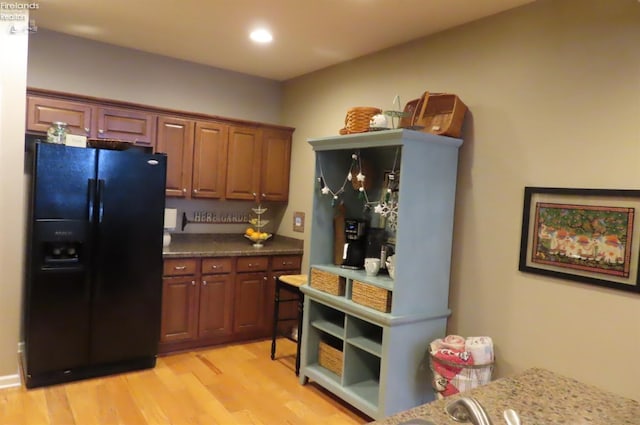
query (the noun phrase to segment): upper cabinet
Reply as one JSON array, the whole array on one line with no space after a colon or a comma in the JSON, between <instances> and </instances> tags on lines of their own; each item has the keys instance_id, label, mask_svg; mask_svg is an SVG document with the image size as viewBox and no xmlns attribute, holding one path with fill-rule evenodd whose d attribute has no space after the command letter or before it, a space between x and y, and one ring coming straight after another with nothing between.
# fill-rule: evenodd
<instances>
[{"instance_id":1,"label":"upper cabinet","mask_svg":"<svg viewBox=\"0 0 640 425\"><path fill-rule=\"evenodd\" d=\"M89 135L95 118L94 113L96 112L92 106L84 103L46 98L37 96L28 96L27 101L27 121L26 125L27 131L46 132L53 122L57 121L66 122L69 133L77 135Z\"/></svg>"},{"instance_id":2,"label":"upper cabinet","mask_svg":"<svg viewBox=\"0 0 640 425\"><path fill-rule=\"evenodd\" d=\"M69 133L94 138L118 139L153 148L157 152L166 153L168 158L166 192L167 197L246 200L255 202L268 201L288 201L292 136L293 128L186 112L174 111L117 101L80 96L37 89L28 89L26 119L26 127L29 132L45 133L54 121L66 122Z\"/></svg>"},{"instance_id":3,"label":"upper cabinet","mask_svg":"<svg viewBox=\"0 0 640 425\"><path fill-rule=\"evenodd\" d=\"M230 130L227 176L227 185L226 198L261 201L288 201L291 149L291 131L272 128L263 128L259 131L254 129L237 127Z\"/></svg>"},{"instance_id":4,"label":"upper cabinet","mask_svg":"<svg viewBox=\"0 0 640 425\"><path fill-rule=\"evenodd\" d=\"M198 121L195 125L195 138L193 158L192 187L192 197L197 198L223 198L225 192L226 170L226 159L228 147L228 126L217 122L212 122Z\"/></svg>"},{"instance_id":5,"label":"upper cabinet","mask_svg":"<svg viewBox=\"0 0 640 425\"><path fill-rule=\"evenodd\" d=\"M147 112L128 109L104 107L97 107L97 123L95 137L100 138L118 139L132 142L137 145L154 146L155 132L156 116Z\"/></svg>"},{"instance_id":6,"label":"upper cabinet","mask_svg":"<svg viewBox=\"0 0 640 425\"><path fill-rule=\"evenodd\" d=\"M186 198L190 196L191 188L191 175L193 156L194 125L193 121L176 117L160 116L158 122L156 150L167 154L166 196Z\"/></svg>"},{"instance_id":7,"label":"upper cabinet","mask_svg":"<svg viewBox=\"0 0 640 425\"><path fill-rule=\"evenodd\" d=\"M260 198L265 201L284 201L288 200L290 171L292 132L279 129L265 128L262 132L262 157L260 183Z\"/></svg>"},{"instance_id":8,"label":"upper cabinet","mask_svg":"<svg viewBox=\"0 0 640 425\"><path fill-rule=\"evenodd\" d=\"M58 121L65 122L70 133L95 138L112 138L132 142L137 145L148 146L153 146L156 115L145 111L123 108L105 107L95 103L30 95L27 99L27 131L46 132L53 122Z\"/></svg>"},{"instance_id":9,"label":"upper cabinet","mask_svg":"<svg viewBox=\"0 0 640 425\"><path fill-rule=\"evenodd\" d=\"M227 179L225 196L227 199L246 200L257 200L259 195L260 187L260 165L263 160L262 156L260 132L255 128L232 126L229 132L229 146L227 160Z\"/></svg>"}]
</instances>

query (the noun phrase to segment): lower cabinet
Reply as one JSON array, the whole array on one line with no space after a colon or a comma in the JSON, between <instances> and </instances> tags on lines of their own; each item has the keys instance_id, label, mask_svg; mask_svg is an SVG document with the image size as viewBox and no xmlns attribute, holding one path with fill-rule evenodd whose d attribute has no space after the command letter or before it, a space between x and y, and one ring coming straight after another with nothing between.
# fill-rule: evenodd
<instances>
[{"instance_id":1,"label":"lower cabinet","mask_svg":"<svg viewBox=\"0 0 640 425\"><path fill-rule=\"evenodd\" d=\"M272 280L279 274L300 274L301 255L286 256L216 257L194 258L173 258L164 260L163 302L160 345L159 350L160 354L231 342L270 337L272 330L273 303L275 286Z\"/></svg>"},{"instance_id":2,"label":"lower cabinet","mask_svg":"<svg viewBox=\"0 0 640 425\"><path fill-rule=\"evenodd\" d=\"M251 336L263 336L267 329L266 322L268 291L267 278L267 274L269 266L269 257L263 256L257 257L239 257L237 261L237 272L235 281L234 324L233 328L235 333Z\"/></svg>"},{"instance_id":3,"label":"lower cabinet","mask_svg":"<svg viewBox=\"0 0 640 425\"><path fill-rule=\"evenodd\" d=\"M161 342L175 342L195 339L197 335L197 303L198 293L195 279L195 275L190 277L172 277L163 279L163 294L161 328Z\"/></svg>"}]
</instances>

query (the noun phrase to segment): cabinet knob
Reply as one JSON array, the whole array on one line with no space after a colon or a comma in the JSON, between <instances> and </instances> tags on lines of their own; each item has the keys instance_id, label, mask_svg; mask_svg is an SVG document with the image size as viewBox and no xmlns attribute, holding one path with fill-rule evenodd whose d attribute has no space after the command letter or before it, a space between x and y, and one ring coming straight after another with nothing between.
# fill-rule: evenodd
<instances>
[{"instance_id":1,"label":"cabinet knob","mask_svg":"<svg viewBox=\"0 0 640 425\"><path fill-rule=\"evenodd\" d=\"M100 134L104 134L105 131L102 129L98 129L98 133Z\"/></svg>"},{"instance_id":2,"label":"cabinet knob","mask_svg":"<svg viewBox=\"0 0 640 425\"><path fill-rule=\"evenodd\" d=\"M191 282L192 287L193 286L197 285L196 284L196 283L193 279Z\"/></svg>"},{"instance_id":3,"label":"cabinet knob","mask_svg":"<svg viewBox=\"0 0 640 425\"><path fill-rule=\"evenodd\" d=\"M90 132L90 128L85 127L84 130L88 135Z\"/></svg>"},{"instance_id":4,"label":"cabinet knob","mask_svg":"<svg viewBox=\"0 0 640 425\"><path fill-rule=\"evenodd\" d=\"M186 187L185 189L184 187L182 191L184 192L182 193L184 193L188 192L187 191Z\"/></svg>"},{"instance_id":5,"label":"cabinet knob","mask_svg":"<svg viewBox=\"0 0 640 425\"><path fill-rule=\"evenodd\" d=\"M266 281L268 279L267 276L264 276L263 279L264 280Z\"/></svg>"},{"instance_id":6,"label":"cabinet knob","mask_svg":"<svg viewBox=\"0 0 640 425\"><path fill-rule=\"evenodd\" d=\"M175 266L174 269L178 271L185 270L186 268L186 266Z\"/></svg>"},{"instance_id":7,"label":"cabinet knob","mask_svg":"<svg viewBox=\"0 0 640 425\"><path fill-rule=\"evenodd\" d=\"M207 285L207 281L203 281L202 283L205 287Z\"/></svg>"},{"instance_id":8,"label":"cabinet knob","mask_svg":"<svg viewBox=\"0 0 640 425\"><path fill-rule=\"evenodd\" d=\"M254 191L252 194L254 198L257 198L257 195Z\"/></svg>"},{"instance_id":9,"label":"cabinet knob","mask_svg":"<svg viewBox=\"0 0 640 425\"><path fill-rule=\"evenodd\" d=\"M194 188L193 193L198 193L198 191L199 190L195 189Z\"/></svg>"},{"instance_id":10,"label":"cabinet knob","mask_svg":"<svg viewBox=\"0 0 640 425\"><path fill-rule=\"evenodd\" d=\"M212 265L211 268L215 270L219 267L216 265Z\"/></svg>"},{"instance_id":11,"label":"cabinet knob","mask_svg":"<svg viewBox=\"0 0 640 425\"><path fill-rule=\"evenodd\" d=\"M267 197L266 196L265 193L262 193L261 196L263 198Z\"/></svg>"}]
</instances>

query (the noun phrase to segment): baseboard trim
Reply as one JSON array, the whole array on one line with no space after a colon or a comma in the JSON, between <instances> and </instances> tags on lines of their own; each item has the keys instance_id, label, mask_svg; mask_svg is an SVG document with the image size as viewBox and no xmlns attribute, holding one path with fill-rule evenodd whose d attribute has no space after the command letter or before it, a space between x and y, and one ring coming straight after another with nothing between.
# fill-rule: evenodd
<instances>
[{"instance_id":1,"label":"baseboard trim","mask_svg":"<svg viewBox=\"0 0 640 425\"><path fill-rule=\"evenodd\" d=\"M0 389L4 389L8 388L21 386L21 383L20 374L13 374L15 375L10 375L0 376Z\"/></svg>"}]
</instances>

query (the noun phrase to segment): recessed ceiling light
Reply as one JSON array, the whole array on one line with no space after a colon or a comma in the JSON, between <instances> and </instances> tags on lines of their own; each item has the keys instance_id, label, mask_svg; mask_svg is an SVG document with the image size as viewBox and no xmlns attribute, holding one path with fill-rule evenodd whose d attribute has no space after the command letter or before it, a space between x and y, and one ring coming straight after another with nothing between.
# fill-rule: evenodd
<instances>
[{"instance_id":1,"label":"recessed ceiling light","mask_svg":"<svg viewBox=\"0 0 640 425\"><path fill-rule=\"evenodd\" d=\"M272 35L268 30L264 29L256 29L250 33L250 39L258 43L268 43L272 41L273 40L273 36Z\"/></svg>"}]
</instances>

